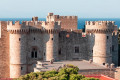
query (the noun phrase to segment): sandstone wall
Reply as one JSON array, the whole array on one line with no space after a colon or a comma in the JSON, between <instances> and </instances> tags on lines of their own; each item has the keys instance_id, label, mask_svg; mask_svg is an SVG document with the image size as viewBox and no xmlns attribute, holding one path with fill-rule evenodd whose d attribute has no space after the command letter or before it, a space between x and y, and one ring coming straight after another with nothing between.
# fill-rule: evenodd
<instances>
[{"instance_id":1,"label":"sandstone wall","mask_svg":"<svg viewBox=\"0 0 120 80\"><path fill-rule=\"evenodd\" d=\"M76 31L77 28L78 23L77 25L78 22L76 21L78 20L77 16L65 16L53 15L53 13L48 13L48 15L46 19L46 21L61 21L61 28L68 29L75 29Z\"/></svg>"},{"instance_id":2,"label":"sandstone wall","mask_svg":"<svg viewBox=\"0 0 120 80\"><path fill-rule=\"evenodd\" d=\"M0 27L1 31L0 29L1 33L0 31L1 34L0 43L0 78L9 78L10 77L9 74L10 74L9 69L9 35L7 31L7 22L1 21L0 24L1 29Z\"/></svg>"},{"instance_id":3,"label":"sandstone wall","mask_svg":"<svg viewBox=\"0 0 120 80\"><path fill-rule=\"evenodd\" d=\"M27 64L26 66L27 61L26 56L27 58L27 41L26 36L27 38L26 34L16 34L12 33L14 34L10 34L10 77L12 78L16 78L22 75L26 74L26 70L27 72L26 68Z\"/></svg>"}]
</instances>

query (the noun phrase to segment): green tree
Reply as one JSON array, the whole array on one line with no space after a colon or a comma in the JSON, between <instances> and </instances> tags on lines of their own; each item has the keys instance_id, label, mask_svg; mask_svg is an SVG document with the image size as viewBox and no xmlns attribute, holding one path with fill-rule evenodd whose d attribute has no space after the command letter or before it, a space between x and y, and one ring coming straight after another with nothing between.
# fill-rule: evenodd
<instances>
[{"instance_id":1,"label":"green tree","mask_svg":"<svg viewBox=\"0 0 120 80\"><path fill-rule=\"evenodd\" d=\"M17 79L14 80L98 80L100 79L91 78L87 78L84 76L80 74L78 74L79 68L76 66L74 66L69 64L67 65L66 65L62 68L58 70L59 71L54 70L43 72L33 72L22 76Z\"/></svg>"}]
</instances>

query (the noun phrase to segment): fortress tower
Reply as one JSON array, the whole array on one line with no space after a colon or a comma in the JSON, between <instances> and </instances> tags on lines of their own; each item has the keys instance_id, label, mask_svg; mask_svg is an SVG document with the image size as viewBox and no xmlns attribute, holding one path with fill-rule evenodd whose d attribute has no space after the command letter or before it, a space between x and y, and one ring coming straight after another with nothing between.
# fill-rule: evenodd
<instances>
[{"instance_id":1,"label":"fortress tower","mask_svg":"<svg viewBox=\"0 0 120 80\"><path fill-rule=\"evenodd\" d=\"M49 61L53 59L56 60L58 60L58 47L59 43L58 45L59 41L58 37L61 26L61 23L59 22L50 21L48 22L43 22L42 24L44 32L45 30L44 36L43 40L44 38L44 59L45 61Z\"/></svg>"},{"instance_id":2,"label":"fortress tower","mask_svg":"<svg viewBox=\"0 0 120 80\"><path fill-rule=\"evenodd\" d=\"M78 22L77 21L78 17L76 16L63 16L55 15L52 13L48 13L48 16L46 17L46 21L49 21L47 22L52 21L61 21L61 28L64 29L71 29L76 30L77 28L78 23L77 25Z\"/></svg>"},{"instance_id":3,"label":"fortress tower","mask_svg":"<svg viewBox=\"0 0 120 80\"><path fill-rule=\"evenodd\" d=\"M26 74L27 65L26 64L27 60L26 62L27 49L26 44L27 46L27 38L26 34L27 35L25 32L27 31L27 27L24 26L26 25L21 24L23 25L19 24L19 21L16 21L14 25L11 20L9 23L8 21L7 29L10 34L9 40L10 44L9 42L10 48L10 78L16 78L22 75Z\"/></svg>"},{"instance_id":4,"label":"fortress tower","mask_svg":"<svg viewBox=\"0 0 120 80\"><path fill-rule=\"evenodd\" d=\"M93 49L92 51L93 53L93 62L103 64L107 63L111 64L112 62L112 34L116 27L117 26L115 26L113 21L86 21L86 32L87 34L92 33L94 34L94 39L95 37L94 41L95 39Z\"/></svg>"}]
</instances>

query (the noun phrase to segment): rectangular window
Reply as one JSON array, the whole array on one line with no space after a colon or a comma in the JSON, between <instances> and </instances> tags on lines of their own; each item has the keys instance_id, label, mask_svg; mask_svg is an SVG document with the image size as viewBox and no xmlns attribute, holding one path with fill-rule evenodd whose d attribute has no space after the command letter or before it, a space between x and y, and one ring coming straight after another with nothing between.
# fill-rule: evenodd
<instances>
[{"instance_id":1,"label":"rectangular window","mask_svg":"<svg viewBox=\"0 0 120 80\"><path fill-rule=\"evenodd\" d=\"M19 42L21 39L22 38L19 38Z\"/></svg>"},{"instance_id":2,"label":"rectangular window","mask_svg":"<svg viewBox=\"0 0 120 80\"><path fill-rule=\"evenodd\" d=\"M76 46L75 49L75 53L79 53L79 46Z\"/></svg>"},{"instance_id":3,"label":"rectangular window","mask_svg":"<svg viewBox=\"0 0 120 80\"><path fill-rule=\"evenodd\" d=\"M21 71L23 68L24 67L21 67Z\"/></svg>"},{"instance_id":4,"label":"rectangular window","mask_svg":"<svg viewBox=\"0 0 120 80\"><path fill-rule=\"evenodd\" d=\"M109 39L109 36L107 36L107 39Z\"/></svg>"},{"instance_id":5,"label":"rectangular window","mask_svg":"<svg viewBox=\"0 0 120 80\"><path fill-rule=\"evenodd\" d=\"M92 52L93 54L93 49Z\"/></svg>"},{"instance_id":6,"label":"rectangular window","mask_svg":"<svg viewBox=\"0 0 120 80\"><path fill-rule=\"evenodd\" d=\"M59 55L61 55L61 49L59 49Z\"/></svg>"},{"instance_id":7,"label":"rectangular window","mask_svg":"<svg viewBox=\"0 0 120 80\"><path fill-rule=\"evenodd\" d=\"M37 51L35 51L35 58L37 58Z\"/></svg>"}]
</instances>

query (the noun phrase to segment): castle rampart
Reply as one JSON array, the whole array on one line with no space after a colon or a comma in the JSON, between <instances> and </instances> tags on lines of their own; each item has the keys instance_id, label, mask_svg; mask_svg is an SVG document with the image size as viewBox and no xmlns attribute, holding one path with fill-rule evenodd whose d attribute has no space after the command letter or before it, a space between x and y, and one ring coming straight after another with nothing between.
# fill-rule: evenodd
<instances>
[{"instance_id":1,"label":"castle rampart","mask_svg":"<svg viewBox=\"0 0 120 80\"><path fill-rule=\"evenodd\" d=\"M0 78L5 78L10 77L10 69L9 66L10 68L10 64L9 60L10 62L9 53L9 33L7 31L7 22L3 21L0 21L0 30L1 28L0 33L1 33L0 42Z\"/></svg>"},{"instance_id":2,"label":"castle rampart","mask_svg":"<svg viewBox=\"0 0 120 80\"><path fill-rule=\"evenodd\" d=\"M101 64L103 64L110 63L108 64L114 63L116 66L118 63L118 51L117 53L118 48L117 43L118 45L117 37L118 39L117 27L113 21L86 21L86 25L85 32L82 31L82 29L77 29L77 16L64 16L54 15L53 13L49 13L47 17L47 21L38 21L38 17L33 17L31 21L23 21L20 25L20 21L15 21L14 25L12 21L2 22L1 21L0 27L1 29L0 34L1 32L0 45L0 68L0 77L6 77L16 78L27 73L32 72L33 72L35 64L39 61L49 61L53 59L57 61L58 60L88 60L93 59L93 62ZM5 74L4 73L4 72L9 72Z\"/></svg>"}]
</instances>

